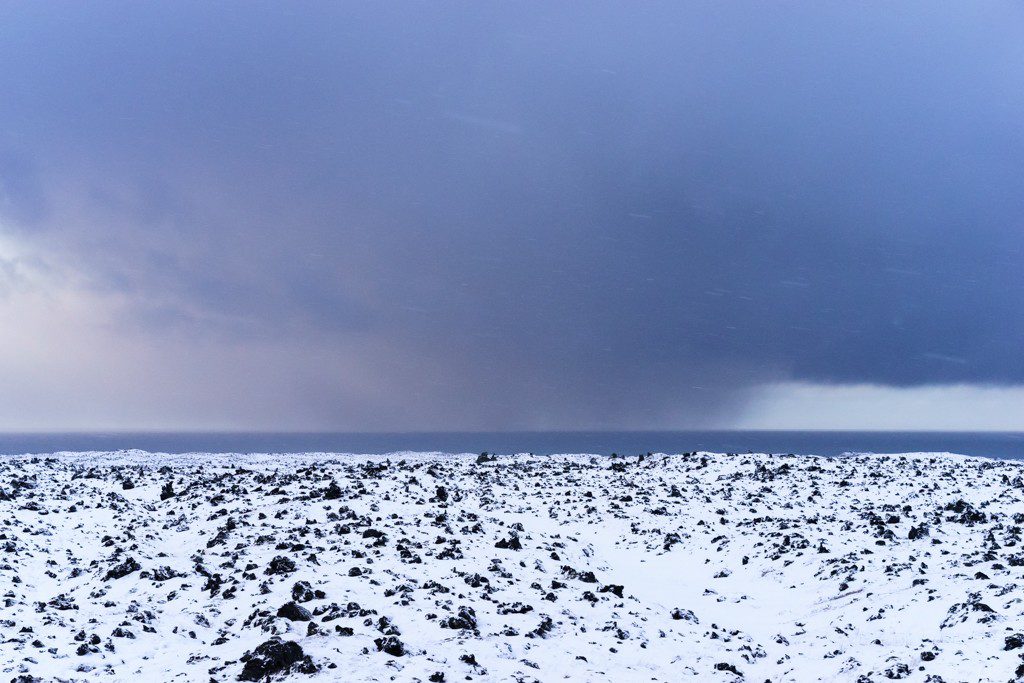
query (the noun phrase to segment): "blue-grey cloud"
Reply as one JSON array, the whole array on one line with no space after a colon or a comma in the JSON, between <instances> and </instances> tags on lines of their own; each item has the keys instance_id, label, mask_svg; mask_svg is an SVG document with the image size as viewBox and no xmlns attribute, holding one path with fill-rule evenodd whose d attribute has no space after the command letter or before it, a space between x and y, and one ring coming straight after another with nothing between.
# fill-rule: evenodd
<instances>
[{"instance_id":1,"label":"blue-grey cloud","mask_svg":"<svg viewBox=\"0 0 1024 683\"><path fill-rule=\"evenodd\" d=\"M482 426L639 425L729 412L754 384L788 380L909 385L953 382L1024 383L1024 173L1023 10L1019 4L964 5L908 2L897 6L733 3L550 3L302 3L168 3L152 6L110 2L6 5L0 12L0 213L19 238L62 253L89 275L88 287L126 297L122 326L196 339L272 341L290 355L360 337L392 341L389 353L367 358L386 383L408 387L407 400L388 419ZM338 388L317 386L315 400L329 402Z\"/></svg>"}]
</instances>

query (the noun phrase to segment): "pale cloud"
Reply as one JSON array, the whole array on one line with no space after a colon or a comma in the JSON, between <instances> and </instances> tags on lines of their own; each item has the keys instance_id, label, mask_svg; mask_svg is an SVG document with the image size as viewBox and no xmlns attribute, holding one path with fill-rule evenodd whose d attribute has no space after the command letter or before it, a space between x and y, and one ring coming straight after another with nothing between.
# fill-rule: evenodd
<instances>
[{"instance_id":1,"label":"pale cloud","mask_svg":"<svg viewBox=\"0 0 1024 683\"><path fill-rule=\"evenodd\" d=\"M797 382L784 382L753 389L743 415L732 427L745 429L923 430L948 431L1024 431L1024 385L996 386L962 384L897 387L868 384L817 384Z\"/></svg>"},{"instance_id":2,"label":"pale cloud","mask_svg":"<svg viewBox=\"0 0 1024 683\"><path fill-rule=\"evenodd\" d=\"M132 294L90 286L90 277L52 254L44 256L22 241L0 234L0 377L4 386L0 398L0 430L153 429L321 429L338 425L374 424L375 415L394 419L401 394L375 371L386 358L401 352L392 345L353 334L346 342L306 343L298 353L289 339L241 339L228 335L191 336L175 330L151 330L127 323L124 310L156 305Z\"/></svg>"}]
</instances>

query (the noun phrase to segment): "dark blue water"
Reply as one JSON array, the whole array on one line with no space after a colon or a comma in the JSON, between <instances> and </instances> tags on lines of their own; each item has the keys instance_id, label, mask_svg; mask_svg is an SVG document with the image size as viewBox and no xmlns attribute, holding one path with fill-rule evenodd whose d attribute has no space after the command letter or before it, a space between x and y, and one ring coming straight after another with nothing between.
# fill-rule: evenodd
<instances>
[{"instance_id":1,"label":"dark blue water","mask_svg":"<svg viewBox=\"0 0 1024 683\"><path fill-rule=\"evenodd\" d=\"M889 453L933 451L1011 459L1024 459L1024 433L768 431L594 432L516 432L482 433L452 432L414 433L100 433L0 434L0 454L42 453L68 451L137 449L170 453L199 452L308 452L381 453L400 451L483 452L500 453L530 452L540 454L562 453L629 454L652 452L676 453L702 450L720 452L759 452L834 455L850 452Z\"/></svg>"}]
</instances>

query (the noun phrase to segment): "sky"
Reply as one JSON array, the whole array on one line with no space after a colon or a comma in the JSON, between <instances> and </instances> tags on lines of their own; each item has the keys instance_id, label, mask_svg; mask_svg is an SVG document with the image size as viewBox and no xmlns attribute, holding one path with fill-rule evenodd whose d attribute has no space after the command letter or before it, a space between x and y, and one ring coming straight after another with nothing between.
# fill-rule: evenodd
<instances>
[{"instance_id":1,"label":"sky","mask_svg":"<svg viewBox=\"0 0 1024 683\"><path fill-rule=\"evenodd\" d=\"M0 4L0 430L114 429L383 430L785 428L1024 429L1024 6L1017 2L783 3L739 2L163 2L61 2Z\"/></svg>"}]
</instances>

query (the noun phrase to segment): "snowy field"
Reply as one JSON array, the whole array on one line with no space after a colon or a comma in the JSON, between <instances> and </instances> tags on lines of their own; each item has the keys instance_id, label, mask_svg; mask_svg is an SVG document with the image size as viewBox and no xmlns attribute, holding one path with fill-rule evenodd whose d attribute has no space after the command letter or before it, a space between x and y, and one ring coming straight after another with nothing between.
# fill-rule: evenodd
<instances>
[{"instance_id":1,"label":"snowy field","mask_svg":"<svg viewBox=\"0 0 1024 683\"><path fill-rule=\"evenodd\" d=\"M388 456L275 455L162 455L122 451L0 459L0 641L0 679L19 681L231 681L235 680L442 681L972 681L1024 681L1024 463L935 454L830 458L705 454L616 458L392 454Z\"/></svg>"}]
</instances>

